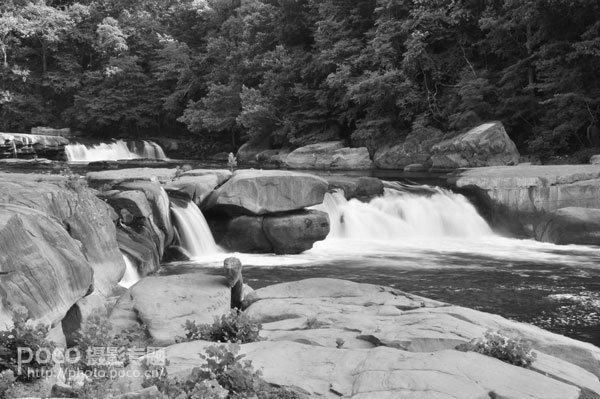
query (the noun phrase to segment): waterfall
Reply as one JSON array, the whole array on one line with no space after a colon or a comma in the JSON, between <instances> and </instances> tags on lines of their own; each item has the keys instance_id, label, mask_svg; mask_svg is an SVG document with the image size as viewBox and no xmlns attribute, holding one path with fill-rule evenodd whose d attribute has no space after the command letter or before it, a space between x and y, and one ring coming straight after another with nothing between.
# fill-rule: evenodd
<instances>
[{"instance_id":1,"label":"waterfall","mask_svg":"<svg viewBox=\"0 0 600 399\"><path fill-rule=\"evenodd\" d=\"M141 279L137 269L130 258L127 255L123 254L123 258L126 265L126 269L124 274L121 280L118 284L123 287L128 289L136 283Z\"/></svg>"},{"instance_id":2,"label":"waterfall","mask_svg":"<svg viewBox=\"0 0 600 399\"><path fill-rule=\"evenodd\" d=\"M494 235L491 228L477 212L473 205L463 196L438 188L428 188L432 194L423 195L386 188L383 196L374 199L366 204L355 199L347 200L341 191L326 194L323 204L314 208L327 212L330 219L330 232L326 240L332 239L375 240L389 241L419 238L432 239L436 237L478 237Z\"/></svg>"},{"instance_id":3,"label":"waterfall","mask_svg":"<svg viewBox=\"0 0 600 399\"><path fill-rule=\"evenodd\" d=\"M212 254L220 252L219 248L216 244L205 218L200 210L194 202L189 201L184 207L172 202L171 208L175 217L183 247L194 257Z\"/></svg>"},{"instance_id":4,"label":"waterfall","mask_svg":"<svg viewBox=\"0 0 600 399\"><path fill-rule=\"evenodd\" d=\"M134 145L132 151L124 140L119 140L111 143L102 143L92 146L88 146L76 143L65 146L65 152L69 162L89 162L111 160L123 160L144 158L153 159L166 159L163 149L157 144L151 141L142 141L142 146Z\"/></svg>"}]
</instances>

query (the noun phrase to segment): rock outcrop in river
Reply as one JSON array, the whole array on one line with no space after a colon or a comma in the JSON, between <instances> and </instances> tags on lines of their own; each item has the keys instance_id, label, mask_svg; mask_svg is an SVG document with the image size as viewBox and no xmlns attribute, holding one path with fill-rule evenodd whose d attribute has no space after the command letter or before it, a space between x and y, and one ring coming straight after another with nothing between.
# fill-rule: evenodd
<instances>
[{"instance_id":1,"label":"rock outcrop in river","mask_svg":"<svg viewBox=\"0 0 600 399\"><path fill-rule=\"evenodd\" d=\"M241 345L241 351L256 369L261 370L264 379L273 384L299 387L311 397L364 399L369 398L445 398L478 399L492 397L512 399L532 398L559 399L587 397L594 398L600 396L600 348L544 331L530 325L515 322L493 315L447 304L408 294L385 287L333 279L309 279L265 287L249 295L246 313L263 323L261 334L264 341ZM520 338L531 344L538 356L529 370L481 354L455 350L456 345L480 337L489 329L498 330L510 337ZM166 348L169 376L184 376L205 361L199 356L212 342L196 341L177 344Z\"/></svg>"}]
</instances>

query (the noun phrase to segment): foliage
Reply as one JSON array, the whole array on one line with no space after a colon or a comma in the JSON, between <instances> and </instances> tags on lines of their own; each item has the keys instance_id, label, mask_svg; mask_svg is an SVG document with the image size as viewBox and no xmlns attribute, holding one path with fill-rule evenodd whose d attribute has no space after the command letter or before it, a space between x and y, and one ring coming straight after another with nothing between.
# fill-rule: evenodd
<instances>
[{"instance_id":1,"label":"foliage","mask_svg":"<svg viewBox=\"0 0 600 399\"><path fill-rule=\"evenodd\" d=\"M14 374L12 370L5 370L0 373L0 398L4 398L8 397L8 394L13 386L16 380Z\"/></svg>"},{"instance_id":2,"label":"foliage","mask_svg":"<svg viewBox=\"0 0 600 399\"><path fill-rule=\"evenodd\" d=\"M243 398L256 397L262 399L300 399L308 397L301 392L283 387L273 387L262 379L260 371L255 371L250 361L243 359L244 355L239 355L239 346L216 345L206 348L206 355L199 355L206 362L203 366L194 368L189 376L185 380L174 377L169 377L167 373L162 373L161 377L145 380L144 386L156 385L159 390L169 398L188 399L195 398L221 398L220 393L228 392L226 398Z\"/></svg>"},{"instance_id":3,"label":"foliage","mask_svg":"<svg viewBox=\"0 0 600 399\"><path fill-rule=\"evenodd\" d=\"M471 351L495 358L507 363L522 367L529 367L536 360L536 355L528 344L520 340L511 338L504 336L498 332L487 331L483 338L476 339L468 343L457 346L456 350L467 351Z\"/></svg>"},{"instance_id":4,"label":"foliage","mask_svg":"<svg viewBox=\"0 0 600 399\"><path fill-rule=\"evenodd\" d=\"M55 344L47 339L49 327L43 324L34 325L28 321L28 313L22 309L18 309L14 312L13 321L13 325L9 330L0 331L0 373L10 369L18 381L29 381L43 376L43 373L53 367L53 362L50 357L47 362L40 363L35 355L37 350L43 348L48 350L48 353L52 354L55 348ZM31 361L27 363L18 364L18 348L28 348L31 350L33 357ZM4 379L8 379L8 374L4 374Z\"/></svg>"},{"instance_id":5,"label":"foliage","mask_svg":"<svg viewBox=\"0 0 600 399\"><path fill-rule=\"evenodd\" d=\"M46 1L12 0L0 4L0 130L25 130L35 125L68 125L99 137L155 135L193 137L202 152L232 152L245 140L257 140L279 148L336 139L375 148L383 142L400 141L413 133L413 126L427 120L420 131L454 135L482 120L501 119L519 149L549 159L568 155L600 143L600 137L589 138L588 128L600 125L600 3L594 0L564 1L531 0L481 1L427 0L321 0L275 1L261 0L221 1L171 0L167 1L125 0Z\"/></svg>"},{"instance_id":6,"label":"foliage","mask_svg":"<svg viewBox=\"0 0 600 399\"><path fill-rule=\"evenodd\" d=\"M205 340L217 342L223 342L242 343L255 342L259 340L259 332L262 327L260 323L246 315L243 311L232 309L229 313L215 318L213 324L205 324L197 325L195 321L187 320L185 326L186 335L185 339L188 341L195 340Z\"/></svg>"}]
</instances>

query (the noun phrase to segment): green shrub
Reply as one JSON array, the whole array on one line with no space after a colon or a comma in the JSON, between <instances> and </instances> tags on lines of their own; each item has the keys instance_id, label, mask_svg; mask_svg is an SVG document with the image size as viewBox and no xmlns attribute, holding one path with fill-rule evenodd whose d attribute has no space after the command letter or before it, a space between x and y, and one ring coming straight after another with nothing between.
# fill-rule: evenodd
<instances>
[{"instance_id":1,"label":"green shrub","mask_svg":"<svg viewBox=\"0 0 600 399\"><path fill-rule=\"evenodd\" d=\"M51 355L55 348L55 344L47 339L49 327L43 324L39 324L34 326L27 322L28 318L28 312L24 310L20 309L15 311L13 318L13 326L10 330L0 331L0 372L7 370L11 370L18 381L29 381L43 376L44 372L51 369L54 365L51 358L46 363L42 364L37 362L35 354L40 348L44 348L48 350ZM34 355L32 360L29 363L18 365L18 348L29 348Z\"/></svg>"},{"instance_id":2,"label":"green shrub","mask_svg":"<svg viewBox=\"0 0 600 399\"><path fill-rule=\"evenodd\" d=\"M194 368L186 379L179 379L175 377L169 377L165 370L160 377L146 380L143 385L146 387L156 385L159 390L169 398L186 399L217 399L226 391L229 399L245 398L274 399L302 399L307 397L304 392L290 388L273 386L262 379L260 371L254 370L250 361L243 359L244 355L238 355L240 346L213 345L206 348L206 355L199 356L207 362L202 366Z\"/></svg>"},{"instance_id":3,"label":"green shrub","mask_svg":"<svg viewBox=\"0 0 600 399\"><path fill-rule=\"evenodd\" d=\"M255 342L259 340L259 332L262 326L259 322L249 317L243 312L233 308L229 313L215 318L213 324L205 324L197 325L195 321L187 320L185 325L186 335L184 341L203 340L218 342L242 343Z\"/></svg>"},{"instance_id":4,"label":"green shrub","mask_svg":"<svg viewBox=\"0 0 600 399\"><path fill-rule=\"evenodd\" d=\"M529 367L535 359L536 355L528 344L519 339L514 339L501 335L499 332L487 331L483 338L475 339L468 343L458 345L455 349L463 351L471 351L495 358L507 363L522 367Z\"/></svg>"},{"instance_id":5,"label":"green shrub","mask_svg":"<svg viewBox=\"0 0 600 399\"><path fill-rule=\"evenodd\" d=\"M0 373L0 398L4 398L8 397L8 392L11 390L16 379L15 380L14 374L12 370L6 370L1 372Z\"/></svg>"}]
</instances>

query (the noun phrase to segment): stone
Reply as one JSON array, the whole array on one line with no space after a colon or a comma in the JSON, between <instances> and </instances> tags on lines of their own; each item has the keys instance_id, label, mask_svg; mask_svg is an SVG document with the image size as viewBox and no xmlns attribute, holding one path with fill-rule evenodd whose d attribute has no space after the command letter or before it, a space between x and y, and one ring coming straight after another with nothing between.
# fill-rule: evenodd
<instances>
[{"instance_id":1,"label":"stone","mask_svg":"<svg viewBox=\"0 0 600 399\"><path fill-rule=\"evenodd\" d=\"M311 210L305 212L293 214L277 216L269 216L264 218L262 228L266 237L271 243L274 253L279 254L297 254L305 251L311 249L314 243L325 239L329 232L329 219L327 213L315 210Z\"/></svg>"},{"instance_id":2,"label":"stone","mask_svg":"<svg viewBox=\"0 0 600 399\"><path fill-rule=\"evenodd\" d=\"M24 155L29 155L36 154L41 156L57 158L64 157L64 147L69 143L68 139L60 136L49 135L14 133L0 133L0 154L4 153L8 156L13 157L16 149L17 156Z\"/></svg>"},{"instance_id":3,"label":"stone","mask_svg":"<svg viewBox=\"0 0 600 399\"><path fill-rule=\"evenodd\" d=\"M262 165L268 166L279 167L285 164L285 160L290 152L288 149L275 149L271 150L265 150L258 153L255 157L257 162Z\"/></svg>"},{"instance_id":4,"label":"stone","mask_svg":"<svg viewBox=\"0 0 600 399\"><path fill-rule=\"evenodd\" d=\"M342 189L347 200L348 199L354 198L365 199L370 199L376 196L382 195L384 187L383 183L380 179L372 177L356 177L346 176L330 175L328 176L324 176L325 180L329 183L329 190Z\"/></svg>"},{"instance_id":5,"label":"stone","mask_svg":"<svg viewBox=\"0 0 600 399\"><path fill-rule=\"evenodd\" d=\"M56 129L56 128L37 126L39 127L32 127L30 131L32 135L43 135L54 136L71 137L72 133L70 128L62 128Z\"/></svg>"},{"instance_id":6,"label":"stone","mask_svg":"<svg viewBox=\"0 0 600 399\"><path fill-rule=\"evenodd\" d=\"M217 185L221 185L232 177L232 173L230 170L224 169L192 169L181 173L180 177L188 177L211 176L215 176L217 179Z\"/></svg>"},{"instance_id":7,"label":"stone","mask_svg":"<svg viewBox=\"0 0 600 399\"><path fill-rule=\"evenodd\" d=\"M567 244L588 245L593 245L600 246L600 209L595 209L572 207L558 209L546 215L535 228L536 239L540 241L549 242L563 245Z\"/></svg>"},{"instance_id":8,"label":"stone","mask_svg":"<svg viewBox=\"0 0 600 399\"><path fill-rule=\"evenodd\" d=\"M218 245L232 252L255 253L272 253L272 244L267 238L262 228L264 216L250 216L242 215L231 219L225 222L219 221L219 231L212 229L216 241Z\"/></svg>"},{"instance_id":9,"label":"stone","mask_svg":"<svg viewBox=\"0 0 600 399\"><path fill-rule=\"evenodd\" d=\"M246 163L256 163L256 155L262 151L270 149L270 134L264 134L258 137L254 137L242 145L241 145L236 154L236 157L239 162Z\"/></svg>"},{"instance_id":10,"label":"stone","mask_svg":"<svg viewBox=\"0 0 600 399\"><path fill-rule=\"evenodd\" d=\"M163 245L159 247L159 253L162 257L164 247L172 243L174 236L174 227L171 219L170 200L168 194L160 184L156 182L142 181L133 181L119 184L117 188L121 190L137 190L143 192L147 199L152 209L152 220L164 235L164 241Z\"/></svg>"},{"instance_id":11,"label":"stone","mask_svg":"<svg viewBox=\"0 0 600 399\"><path fill-rule=\"evenodd\" d=\"M88 261L82 251L81 244L69 235L65 229L52 217L38 210L20 206L3 203L0 206L0 296L8 307L22 306L27 309L31 318L50 324L54 324L61 320L70 307L88 293L93 283L93 272ZM4 313L4 317L10 319L7 309L0 308L0 313Z\"/></svg>"},{"instance_id":12,"label":"stone","mask_svg":"<svg viewBox=\"0 0 600 399\"><path fill-rule=\"evenodd\" d=\"M219 184L218 176L213 174L208 174L201 176L183 176L176 179L171 182L167 183L164 187L167 192L171 194L176 194L192 201L201 208L203 202L213 191Z\"/></svg>"},{"instance_id":13,"label":"stone","mask_svg":"<svg viewBox=\"0 0 600 399\"><path fill-rule=\"evenodd\" d=\"M520 156L515 144L508 136L502 123L500 122L492 122L483 124L451 139L445 140L433 146L431 160L433 169L453 169L467 167L514 165L518 164Z\"/></svg>"},{"instance_id":14,"label":"stone","mask_svg":"<svg viewBox=\"0 0 600 399\"><path fill-rule=\"evenodd\" d=\"M429 166L431 154L431 147L442 140L443 134L439 129L430 128L422 131L418 130L412 131L403 142L391 145L385 145L379 148L375 153L373 159L376 166L381 169L392 169L401 170L409 165L418 163Z\"/></svg>"},{"instance_id":15,"label":"stone","mask_svg":"<svg viewBox=\"0 0 600 399\"><path fill-rule=\"evenodd\" d=\"M56 175L16 174L0 173L0 203L9 203L23 206L40 211L56 219L71 236L82 244L81 250L94 271L94 290L108 296L117 286L125 270L125 265L116 240L116 229L112 219L112 209L104 202L95 196L94 192L79 181Z\"/></svg>"},{"instance_id":16,"label":"stone","mask_svg":"<svg viewBox=\"0 0 600 399\"><path fill-rule=\"evenodd\" d=\"M590 164L596 165L600 164L600 154L598 155L593 155L590 159Z\"/></svg>"},{"instance_id":17,"label":"stone","mask_svg":"<svg viewBox=\"0 0 600 399\"><path fill-rule=\"evenodd\" d=\"M229 180L211 194L206 201L206 209L220 209L230 213L235 213L261 215L271 213L286 212L300 209L321 203L328 186L326 181L316 176L298 172L271 170L237 170Z\"/></svg>"},{"instance_id":18,"label":"stone","mask_svg":"<svg viewBox=\"0 0 600 399\"><path fill-rule=\"evenodd\" d=\"M324 169L355 170L370 169L374 166L366 147L353 148L345 147L342 141L332 141L314 144L298 148L290 153L285 160L285 165L290 168L295 169Z\"/></svg>"},{"instance_id":19,"label":"stone","mask_svg":"<svg viewBox=\"0 0 600 399\"><path fill-rule=\"evenodd\" d=\"M115 185L125 182L129 182L138 180L147 181L167 182L175 178L177 170L176 168L127 168L129 169L108 170L92 172L88 172L86 177L91 186L98 187L104 185Z\"/></svg>"},{"instance_id":20,"label":"stone","mask_svg":"<svg viewBox=\"0 0 600 399\"><path fill-rule=\"evenodd\" d=\"M228 250L235 252L259 253L296 254L310 249L316 241L321 241L326 237L329 231L329 222L327 213L314 210L277 215L257 216L241 216L235 217L225 223L219 222L220 226L218 231L214 230L216 243Z\"/></svg>"},{"instance_id":21,"label":"stone","mask_svg":"<svg viewBox=\"0 0 600 399\"><path fill-rule=\"evenodd\" d=\"M411 164L404 167L404 172L423 172L427 171L427 168L422 164Z\"/></svg>"},{"instance_id":22,"label":"stone","mask_svg":"<svg viewBox=\"0 0 600 399\"><path fill-rule=\"evenodd\" d=\"M225 277L202 273L192 273L183 275L159 276L146 277L130 288L129 293L124 295L131 295L133 307L139 318L147 327L150 335L157 345L173 344L177 337L185 336L184 325L187 320L195 321L200 324L212 323L215 317L228 313L230 309L230 291Z\"/></svg>"},{"instance_id":23,"label":"stone","mask_svg":"<svg viewBox=\"0 0 600 399\"><path fill-rule=\"evenodd\" d=\"M544 214L566 207L600 208L600 165L519 165L514 166L473 168L455 172L448 179L449 184L483 205L488 219L496 227L506 226L507 230L517 234L524 230L525 224L538 225Z\"/></svg>"},{"instance_id":24,"label":"stone","mask_svg":"<svg viewBox=\"0 0 600 399\"><path fill-rule=\"evenodd\" d=\"M164 397L162 393L158 389L156 386L150 386L152 387L145 388L117 396L115 399L163 399Z\"/></svg>"},{"instance_id":25,"label":"stone","mask_svg":"<svg viewBox=\"0 0 600 399\"><path fill-rule=\"evenodd\" d=\"M385 346L403 351L428 353L451 349L458 345L483 336L487 330L497 331L506 336L524 340L535 350L558 359L551 362L555 369L565 367L565 362L582 369L581 375L594 375L587 383L597 387L600 370L600 349L593 345L552 333L528 324L512 321L496 315L434 301L389 288L334 279L313 278L294 282L277 284L256 290L245 299L248 304L247 314L262 323L264 336L284 336L302 330L307 336L309 330L320 331L319 342L332 345L335 339L334 335L327 337L323 332L328 329L354 332L354 338L376 346ZM537 366L549 370L547 362ZM562 375L573 375L572 371L566 370ZM351 336L345 335L343 340L350 342Z\"/></svg>"},{"instance_id":26,"label":"stone","mask_svg":"<svg viewBox=\"0 0 600 399\"><path fill-rule=\"evenodd\" d=\"M171 245L166 248L163 257L163 262L185 261L189 261L192 255L186 250L180 246L175 245Z\"/></svg>"},{"instance_id":27,"label":"stone","mask_svg":"<svg viewBox=\"0 0 600 399\"><path fill-rule=\"evenodd\" d=\"M55 398L77 398L79 397L75 389L68 385L60 383L53 385L51 389L50 397Z\"/></svg>"},{"instance_id":28,"label":"stone","mask_svg":"<svg viewBox=\"0 0 600 399\"><path fill-rule=\"evenodd\" d=\"M412 353L384 347L368 349L338 349L284 341L275 342L264 341L240 345L245 360L250 360L254 368L262 371L262 377L268 382L275 385L296 387L307 392L310 397L363 399L370 398L405 398L409 399L430 398L480 399L493 397L511 399L533 398L546 399L578 399L581 391L577 387L534 371L514 366L477 353L446 350L433 353ZM189 373L193 367L202 366L205 361L199 357L212 342L196 341L166 347L165 355L169 362L168 373L172 376L181 377Z\"/></svg>"},{"instance_id":29,"label":"stone","mask_svg":"<svg viewBox=\"0 0 600 399\"><path fill-rule=\"evenodd\" d=\"M141 275L144 276L159 269L161 260L159 248L159 242L155 236L155 231L153 227L144 223L136 229L123 224L117 229L117 240L119 249L124 253L128 255L137 268Z\"/></svg>"}]
</instances>

